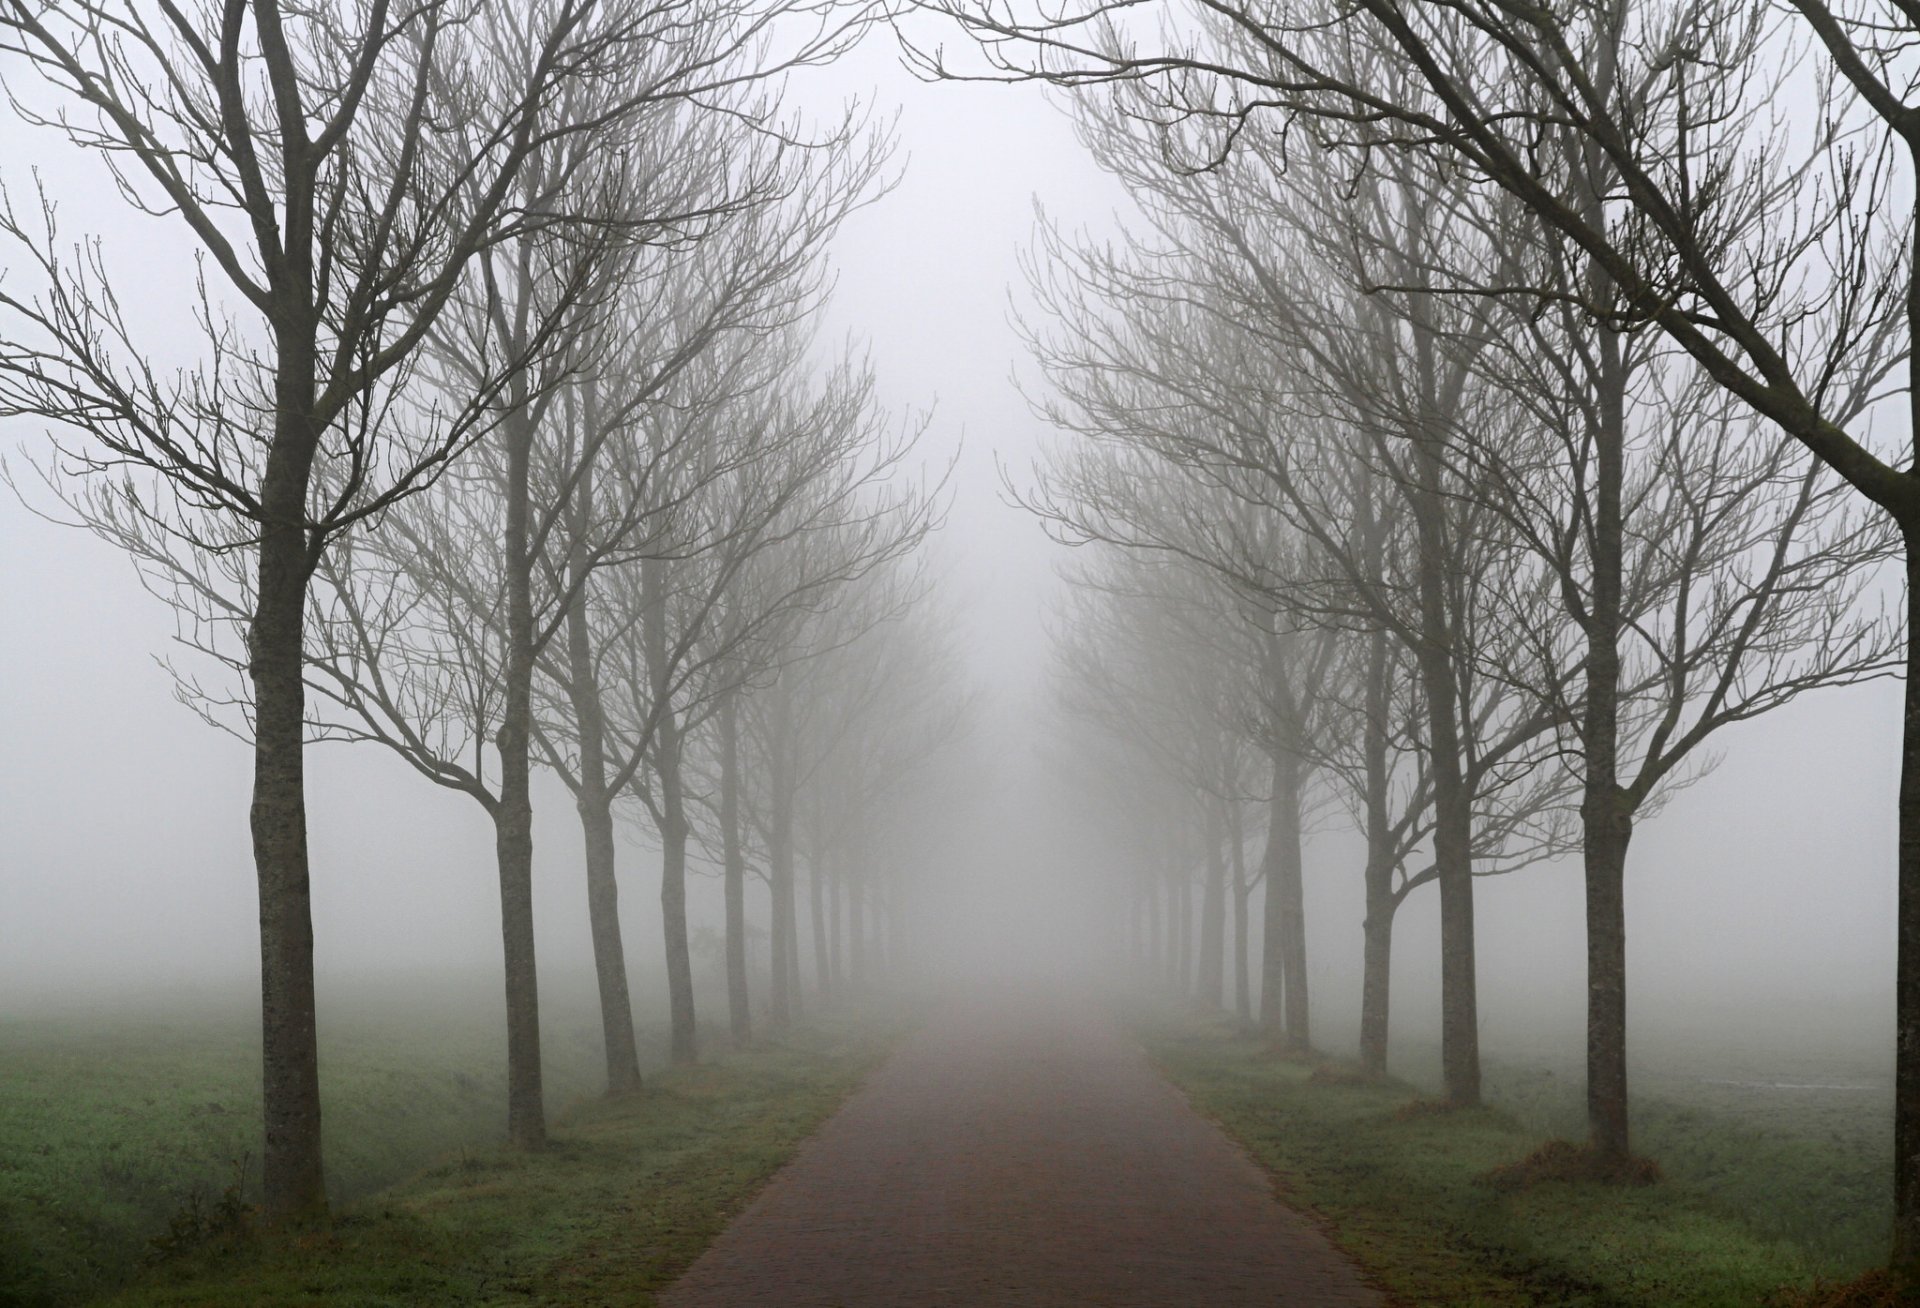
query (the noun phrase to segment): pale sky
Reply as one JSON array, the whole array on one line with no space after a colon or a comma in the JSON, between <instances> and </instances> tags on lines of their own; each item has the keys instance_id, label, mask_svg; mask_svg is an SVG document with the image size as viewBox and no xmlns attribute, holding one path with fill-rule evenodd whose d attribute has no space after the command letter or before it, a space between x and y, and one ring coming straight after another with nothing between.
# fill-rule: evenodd
<instances>
[{"instance_id":1,"label":"pale sky","mask_svg":"<svg viewBox=\"0 0 1920 1308\"><path fill-rule=\"evenodd\" d=\"M169 675L153 661L168 650L172 619L108 545L31 517L11 495L0 496L0 1004L87 989L125 998L183 978L250 979L255 965L253 874L246 830L249 752L172 701ZM1008 758L1031 756L1045 660L1043 626L1060 552L998 494L995 455L1022 469L1043 437L1009 375L1033 376L1007 318L1037 200L1071 224L1107 225L1123 200L1077 149L1063 113L1029 88L920 84L900 69L884 32L839 67L808 75L795 92L822 105L855 93L900 110L901 186L848 223L833 253L840 280L827 331L868 341L885 396L898 408L938 403L928 451L935 462L965 437L949 528L932 546L960 617L963 656ZM1898 690L1888 684L1822 695L1719 739L1726 763L1640 831L1629 871L1634 1014L1683 1022L1746 999L1763 1016L1796 995L1876 1017L1890 1008ZM372 747L326 746L313 753L311 794L317 928L323 975L393 965L497 967L497 918L490 824L468 799L439 791ZM1490 1046L1506 1013L1543 1005L1575 1026L1583 1013L1578 868L1570 863L1481 884L1481 975ZM74 187L69 228L101 230L130 274L124 293L157 321L179 312L184 272L163 219L134 219L85 179L92 165L10 121L0 125L0 157L44 160L54 188ZM1351 837L1328 836L1309 855L1309 909L1318 1002L1345 1013L1358 978L1359 858ZM543 966L578 961L587 949L577 823L558 785L537 791L537 873ZM1040 831L1043 812L1001 824L953 902L986 906L1029 894L1039 917L1073 911L1070 899L1038 889L1046 873L1009 850L1008 831ZM1432 891L1402 914L1395 1013L1415 1022L1435 1006ZM636 845L623 853L631 954L658 952L652 871ZM18 422L0 432L0 449L34 448L40 436ZM974 929L1011 931L1005 911L980 908ZM716 895L701 894L694 918L717 921ZM1034 853L1058 846L1056 833L1034 836ZM942 861L966 868L965 849Z\"/></svg>"}]
</instances>

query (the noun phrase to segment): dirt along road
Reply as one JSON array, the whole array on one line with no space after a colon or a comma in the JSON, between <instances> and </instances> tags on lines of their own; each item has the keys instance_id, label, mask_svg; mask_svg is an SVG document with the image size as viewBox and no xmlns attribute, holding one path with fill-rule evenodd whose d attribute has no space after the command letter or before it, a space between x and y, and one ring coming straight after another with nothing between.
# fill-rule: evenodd
<instances>
[{"instance_id":1,"label":"dirt along road","mask_svg":"<svg viewBox=\"0 0 1920 1308\"><path fill-rule=\"evenodd\" d=\"M918 1308L953 1304L975 1308L1345 1308L1384 1302L1314 1225L1276 1202L1265 1173L1158 1075L1110 1017L1093 1005L1014 1000L949 1004L913 1035L814 1137L661 1301L670 1308Z\"/></svg>"}]
</instances>

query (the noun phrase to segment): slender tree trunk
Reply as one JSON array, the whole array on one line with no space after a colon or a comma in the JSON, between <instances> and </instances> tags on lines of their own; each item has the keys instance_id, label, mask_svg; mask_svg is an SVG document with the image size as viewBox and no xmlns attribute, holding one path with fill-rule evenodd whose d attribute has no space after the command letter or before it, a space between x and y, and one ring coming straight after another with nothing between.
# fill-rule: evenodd
<instances>
[{"instance_id":1,"label":"slender tree trunk","mask_svg":"<svg viewBox=\"0 0 1920 1308\"><path fill-rule=\"evenodd\" d=\"M850 964L852 981L857 987L865 982L869 969L866 904L867 898L863 878L854 878L849 885L850 933Z\"/></svg>"},{"instance_id":2,"label":"slender tree trunk","mask_svg":"<svg viewBox=\"0 0 1920 1308\"><path fill-rule=\"evenodd\" d=\"M615 827L610 799L602 781L590 791L584 788L576 804L583 826L589 919L602 1021L609 1096L636 1093L643 1085L639 1068L622 934L619 925Z\"/></svg>"},{"instance_id":3,"label":"slender tree trunk","mask_svg":"<svg viewBox=\"0 0 1920 1308\"><path fill-rule=\"evenodd\" d=\"M1435 417L1418 428L1412 443L1416 477L1411 496L1417 543L1417 585L1420 628L1416 657L1427 709L1434 810L1434 852L1441 904L1442 1059L1447 1098L1464 1107L1481 1102L1474 911L1471 850L1472 800L1464 775L1456 700L1453 639L1447 599L1446 507ZM1431 378L1429 333L1417 327L1415 334L1423 378ZM1423 394L1432 395L1431 380L1423 382Z\"/></svg>"},{"instance_id":4,"label":"slender tree trunk","mask_svg":"<svg viewBox=\"0 0 1920 1308\"><path fill-rule=\"evenodd\" d=\"M1180 989L1183 995L1192 996L1198 984L1197 947L1194 896L1195 886L1191 878L1183 872L1177 879L1181 925L1181 954Z\"/></svg>"},{"instance_id":5,"label":"slender tree trunk","mask_svg":"<svg viewBox=\"0 0 1920 1308\"><path fill-rule=\"evenodd\" d=\"M1443 651L1423 649L1420 659L1429 712L1435 815L1434 845L1441 904L1442 1063L1447 1097L1461 1106L1477 1105L1481 1100L1473 891L1471 868L1471 800L1463 775L1453 702L1451 662Z\"/></svg>"},{"instance_id":6,"label":"slender tree trunk","mask_svg":"<svg viewBox=\"0 0 1920 1308\"><path fill-rule=\"evenodd\" d=\"M773 828L769 841L768 885L770 898L769 1021L775 1029L785 1029L791 1025L794 1017L791 992L792 970L789 965L790 934L787 927L788 903L783 891L785 878L792 870L781 866L785 856L778 829L778 805L775 801Z\"/></svg>"},{"instance_id":7,"label":"slender tree trunk","mask_svg":"<svg viewBox=\"0 0 1920 1308\"><path fill-rule=\"evenodd\" d=\"M684 797L677 766L669 766L669 776L662 779L663 812L661 901L669 996L672 1058L676 1063L691 1063L697 1059L697 1033L686 904L686 869L689 826L684 807Z\"/></svg>"},{"instance_id":8,"label":"slender tree trunk","mask_svg":"<svg viewBox=\"0 0 1920 1308\"><path fill-rule=\"evenodd\" d=\"M774 716L769 733L768 877L771 902L771 985L769 1015L772 1026L781 1029L789 1028L798 1017L798 970L795 949L793 882L793 827L794 787L790 755L791 739L790 688L781 680L772 689L770 709Z\"/></svg>"},{"instance_id":9,"label":"slender tree trunk","mask_svg":"<svg viewBox=\"0 0 1920 1308\"><path fill-rule=\"evenodd\" d=\"M656 716L651 763L658 785L662 867L660 897L669 998L671 1056L676 1063L691 1063L698 1056L690 948L686 909L686 862L689 831L682 773L682 746L678 716L672 701L674 689L668 651L668 597L664 560L648 559L641 561L642 631L648 666L649 692Z\"/></svg>"},{"instance_id":10,"label":"slender tree trunk","mask_svg":"<svg viewBox=\"0 0 1920 1308\"><path fill-rule=\"evenodd\" d=\"M801 976L801 955L797 901L797 874L795 864L790 853L783 885L784 908L783 914L788 936L787 956L789 1003L793 1019L798 1022L802 1017L806 1005Z\"/></svg>"},{"instance_id":11,"label":"slender tree trunk","mask_svg":"<svg viewBox=\"0 0 1920 1308\"><path fill-rule=\"evenodd\" d=\"M829 978L833 989L838 993L846 982L843 952L843 920L845 908L842 883L845 879L844 868L836 868L828 877L827 886Z\"/></svg>"},{"instance_id":12,"label":"slender tree trunk","mask_svg":"<svg viewBox=\"0 0 1920 1308\"><path fill-rule=\"evenodd\" d=\"M641 1084L619 913L614 822L606 775L604 709L592 651L585 553L585 530L592 517L593 491L590 470L579 485L568 567L573 600L565 622L571 703L580 745L579 776L576 807L582 823L590 933L602 1021L608 1092L611 1097L636 1092Z\"/></svg>"},{"instance_id":13,"label":"slender tree trunk","mask_svg":"<svg viewBox=\"0 0 1920 1308\"><path fill-rule=\"evenodd\" d=\"M828 946L824 875L819 849L816 843L809 851L809 908L816 989L824 1005L832 996L832 972Z\"/></svg>"},{"instance_id":14,"label":"slender tree trunk","mask_svg":"<svg viewBox=\"0 0 1920 1308\"><path fill-rule=\"evenodd\" d=\"M1289 991L1296 970L1288 957L1291 934L1288 905L1288 866L1298 869L1300 854L1299 811L1299 765L1290 753L1275 751L1269 805L1269 830L1264 861L1265 905L1263 928L1262 985L1259 1018L1261 1032L1274 1044L1291 1044L1295 1035L1289 1020L1294 1007Z\"/></svg>"},{"instance_id":15,"label":"slender tree trunk","mask_svg":"<svg viewBox=\"0 0 1920 1308\"><path fill-rule=\"evenodd\" d=\"M546 1144L532 892L532 812L530 792L531 690L535 657L531 593L531 564L528 540L530 505L529 479L533 429L522 408L516 407L504 427L508 455L505 518L506 645L502 713L497 739L500 756L500 783L493 814L501 898L508 1041L508 1138L515 1148L540 1149Z\"/></svg>"},{"instance_id":16,"label":"slender tree trunk","mask_svg":"<svg viewBox=\"0 0 1920 1308\"><path fill-rule=\"evenodd\" d=\"M1167 982L1174 994L1184 996L1187 992L1187 946L1184 901L1185 882L1183 877L1169 874L1164 879L1168 941L1167 957L1168 971Z\"/></svg>"},{"instance_id":17,"label":"slender tree trunk","mask_svg":"<svg viewBox=\"0 0 1920 1308\"><path fill-rule=\"evenodd\" d=\"M281 347L277 363L275 433L262 484L263 518L256 603L249 629L255 763L250 822L258 890L262 1009L262 1078L264 1115L263 1204L273 1222L324 1221L327 1211L322 1155L309 861L304 794L304 613L312 562L305 528L306 498L315 446L311 426L314 360L310 337L305 348Z\"/></svg>"},{"instance_id":18,"label":"slender tree trunk","mask_svg":"<svg viewBox=\"0 0 1920 1308\"><path fill-rule=\"evenodd\" d=\"M735 1047L745 1046L751 1038L751 1028L745 910L745 864L741 836L737 690L728 690L719 708L720 752L720 808L725 906L725 945L730 1031Z\"/></svg>"},{"instance_id":19,"label":"slender tree trunk","mask_svg":"<svg viewBox=\"0 0 1920 1308\"><path fill-rule=\"evenodd\" d=\"M1149 944L1149 955L1148 962L1154 977L1164 983L1163 966L1163 949L1164 939L1162 930L1160 892L1157 878L1147 882L1144 897L1147 914L1147 932Z\"/></svg>"},{"instance_id":20,"label":"slender tree trunk","mask_svg":"<svg viewBox=\"0 0 1920 1308\"><path fill-rule=\"evenodd\" d=\"M1233 886L1234 942L1234 1000L1236 1016L1243 1030L1252 1027L1252 1009L1249 965L1249 900L1251 889L1247 882L1243 831L1239 803L1236 799L1230 806L1228 820Z\"/></svg>"},{"instance_id":21,"label":"slender tree trunk","mask_svg":"<svg viewBox=\"0 0 1920 1308\"><path fill-rule=\"evenodd\" d=\"M1208 848L1207 874L1204 886L1200 935L1198 987L1202 1001L1208 1009L1218 1008L1223 1002L1225 990L1226 870L1223 827L1217 807L1210 815L1207 834Z\"/></svg>"},{"instance_id":22,"label":"slender tree trunk","mask_svg":"<svg viewBox=\"0 0 1920 1308\"><path fill-rule=\"evenodd\" d=\"M1305 943L1303 885L1303 863L1301 815L1303 776L1298 761L1289 756L1284 772L1288 793L1284 801L1285 836L1279 847L1279 856L1270 873L1269 897L1279 901L1279 928L1283 934L1282 965L1284 973L1284 1015L1287 1044L1302 1051L1311 1047L1310 1014Z\"/></svg>"},{"instance_id":23,"label":"slender tree trunk","mask_svg":"<svg viewBox=\"0 0 1920 1308\"><path fill-rule=\"evenodd\" d=\"M1896 1049L1894 1139L1894 1223L1891 1264L1911 1284L1920 1284L1920 639L1920 495L1911 491L1899 517L1906 560L1907 645L1896 865ZM1916 197L1910 223L1909 267L1905 309L1908 339L1909 458L1920 448L1920 197ZM1910 162L1920 169L1920 143L1910 146Z\"/></svg>"},{"instance_id":24,"label":"slender tree trunk","mask_svg":"<svg viewBox=\"0 0 1920 1308\"><path fill-rule=\"evenodd\" d=\"M1385 1077L1388 1057L1393 917L1397 907L1393 892L1394 853L1390 848L1390 771L1387 724L1391 695L1391 661L1385 632L1375 632L1369 639L1363 739L1364 795L1367 853L1364 871L1363 978L1359 1048L1362 1067L1369 1076Z\"/></svg>"},{"instance_id":25,"label":"slender tree trunk","mask_svg":"<svg viewBox=\"0 0 1920 1308\"><path fill-rule=\"evenodd\" d=\"M1584 775L1582 809L1588 945L1588 1116L1592 1143L1602 1158L1625 1159L1630 1153L1626 1051L1626 965L1624 871L1633 818L1631 799L1619 786L1618 738L1621 606L1623 575L1623 512L1626 375L1620 336L1601 325L1594 328L1599 362L1598 422L1593 433L1596 493L1591 534L1592 580L1586 625L1585 691L1582 730Z\"/></svg>"},{"instance_id":26,"label":"slender tree trunk","mask_svg":"<svg viewBox=\"0 0 1920 1308\"><path fill-rule=\"evenodd\" d=\"M1905 523L1908 640L1904 703L1902 766L1898 802L1897 900L1896 1047L1894 1136L1894 1227L1892 1265L1903 1274L1920 1280L1920 641L1912 637L1920 628L1920 522ZM1920 326L1920 273L1915 273L1909 306L1916 326ZM1920 421L1920 386L1911 397L1915 419ZM1916 254L1920 254L1920 228L1916 228ZM1920 380L1920 359L1914 360L1916 380Z\"/></svg>"}]
</instances>

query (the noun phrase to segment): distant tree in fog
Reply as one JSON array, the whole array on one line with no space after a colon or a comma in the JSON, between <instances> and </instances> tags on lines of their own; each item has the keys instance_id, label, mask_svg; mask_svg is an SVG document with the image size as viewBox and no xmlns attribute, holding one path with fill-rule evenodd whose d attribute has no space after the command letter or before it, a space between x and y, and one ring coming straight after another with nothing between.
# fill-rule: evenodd
<instances>
[{"instance_id":1,"label":"distant tree in fog","mask_svg":"<svg viewBox=\"0 0 1920 1308\"><path fill-rule=\"evenodd\" d=\"M894 420L879 407L868 368L844 361L806 390L795 386L804 338L782 351L756 340L767 385L731 406L656 415L665 422L691 422L706 434L694 444L729 453L725 473L692 492L668 476L654 480L653 492L673 509L674 535L656 538L637 565L608 573L598 591L605 665L595 680L610 739L645 766L624 768L624 791L644 808L663 848L662 898L674 1058L687 1061L695 1055L694 1012L686 917L687 852L696 817L688 750L695 734L707 730L731 691L741 658L750 658L799 613L837 602L839 587L916 548L930 521L932 502L899 476L925 424ZM804 551L814 567L790 571L754 566L802 541L824 547Z\"/></svg>"},{"instance_id":2,"label":"distant tree in fog","mask_svg":"<svg viewBox=\"0 0 1920 1308\"><path fill-rule=\"evenodd\" d=\"M858 570L826 573L843 579L803 620L783 628L780 640L762 646L759 671L738 701L744 762L738 795L742 813L765 850L771 905L771 1025L785 1029L799 1017L803 1003L797 868L808 806L848 748L884 749L887 739L918 738L929 709L938 721L946 716L938 699L904 706L891 693L901 676L911 685L923 685L921 667L903 654L938 656L938 645L906 650L891 639L894 627L910 619L923 597L924 579L905 557L935 523L935 499L928 497L913 512L896 517L876 517L877 540L898 539L904 547L874 557ZM803 550L775 565L817 571L823 560L850 557L828 536L822 536L810 561ZM815 900L818 944L827 940L823 901ZM820 891L818 862L810 870Z\"/></svg>"}]
</instances>

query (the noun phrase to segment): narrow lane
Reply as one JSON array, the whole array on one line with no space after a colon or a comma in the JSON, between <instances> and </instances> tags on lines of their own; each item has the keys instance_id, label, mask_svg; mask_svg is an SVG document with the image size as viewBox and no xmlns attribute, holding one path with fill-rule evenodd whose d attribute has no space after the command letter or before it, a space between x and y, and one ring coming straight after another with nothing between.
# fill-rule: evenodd
<instances>
[{"instance_id":1,"label":"narrow lane","mask_svg":"<svg viewBox=\"0 0 1920 1308\"><path fill-rule=\"evenodd\" d=\"M1384 1302L1315 1226L1275 1201L1265 1173L1158 1075L1110 1017L1091 1005L1024 1001L950 1006L917 1032L819 1132L661 1302L672 1308L911 1308L949 1304L975 1308L1347 1308Z\"/></svg>"}]
</instances>

